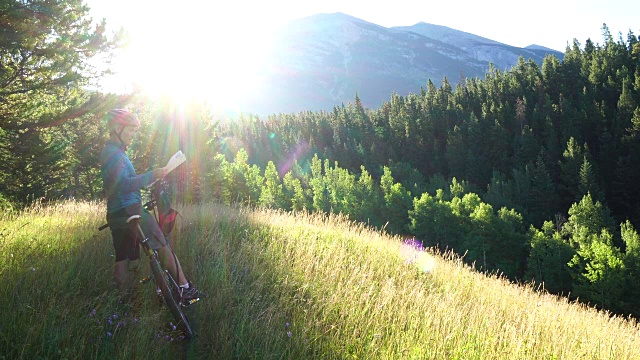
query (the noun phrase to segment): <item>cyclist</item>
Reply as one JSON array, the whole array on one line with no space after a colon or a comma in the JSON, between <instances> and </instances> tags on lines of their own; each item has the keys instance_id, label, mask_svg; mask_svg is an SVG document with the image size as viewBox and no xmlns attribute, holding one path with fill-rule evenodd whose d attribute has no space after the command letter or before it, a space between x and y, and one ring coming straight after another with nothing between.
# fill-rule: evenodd
<instances>
[{"instance_id":1,"label":"cyclist","mask_svg":"<svg viewBox=\"0 0 640 360\"><path fill-rule=\"evenodd\" d=\"M109 131L109 138L100 156L101 175L107 199L107 222L120 218L127 218L132 215L142 215L140 224L145 234L149 239L151 248L157 251L160 260L164 267L168 269L179 284L183 299L189 300L204 296L185 276L178 260L167 243L164 235L154 217L142 208L142 202L141 189L156 180L164 177L167 173L167 168L158 168L141 175L137 175L132 164L125 151L130 144L140 123L135 114L123 109L112 109L108 113L106 118ZM112 226L111 230L115 255L114 279L120 291L126 291L129 285L128 274L129 262L140 258L137 232L130 228L122 229Z\"/></svg>"}]
</instances>

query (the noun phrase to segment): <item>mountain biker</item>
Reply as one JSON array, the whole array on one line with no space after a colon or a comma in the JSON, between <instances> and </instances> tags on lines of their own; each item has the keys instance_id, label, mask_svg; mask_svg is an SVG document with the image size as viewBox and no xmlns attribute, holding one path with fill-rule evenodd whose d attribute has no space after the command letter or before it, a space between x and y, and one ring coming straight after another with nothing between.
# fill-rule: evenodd
<instances>
[{"instance_id":1,"label":"mountain biker","mask_svg":"<svg viewBox=\"0 0 640 360\"><path fill-rule=\"evenodd\" d=\"M184 299L188 300L204 296L185 276L178 260L167 243L164 235L154 217L142 208L142 202L141 189L147 186L157 179L163 178L167 173L167 168L157 168L144 174L137 175L131 162L125 152L130 144L140 123L135 114L123 109L114 109L109 111L106 118L109 131L109 138L100 156L101 174L104 189L107 199L107 222L120 218L127 218L133 215L141 215L140 226L148 237L151 248L157 251L160 260L164 267L168 269L178 282ZM111 226L111 230L115 255L114 279L120 291L126 291L129 283L128 278L129 261L139 259L138 233L130 228L120 229L115 226Z\"/></svg>"}]
</instances>

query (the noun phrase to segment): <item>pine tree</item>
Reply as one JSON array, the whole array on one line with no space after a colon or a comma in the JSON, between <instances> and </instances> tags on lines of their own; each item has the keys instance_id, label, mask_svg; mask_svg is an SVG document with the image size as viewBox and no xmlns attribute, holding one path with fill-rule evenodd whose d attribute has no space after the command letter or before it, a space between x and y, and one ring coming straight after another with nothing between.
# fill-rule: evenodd
<instances>
[{"instance_id":1,"label":"pine tree","mask_svg":"<svg viewBox=\"0 0 640 360\"><path fill-rule=\"evenodd\" d=\"M285 208L286 206L284 198L283 187L280 177L274 163L269 161L265 170L264 177L265 181L261 191L258 203L262 206L278 209Z\"/></svg>"},{"instance_id":2,"label":"pine tree","mask_svg":"<svg viewBox=\"0 0 640 360\"><path fill-rule=\"evenodd\" d=\"M409 228L410 232L418 238L422 240L425 246L435 246L440 249L454 249L459 240L462 236L462 229L458 227L459 222L455 214L453 213L449 203L440 199L433 197L427 193L423 193L419 198L415 198L413 202L413 208L409 212L410 225Z\"/></svg>"},{"instance_id":3,"label":"pine tree","mask_svg":"<svg viewBox=\"0 0 640 360\"><path fill-rule=\"evenodd\" d=\"M631 223L627 219L620 227L621 237L625 246L625 252L623 256L623 262L626 273L625 277L627 281L625 288L624 304L623 306L626 313L639 314L638 306L640 305L640 279L637 275L640 270L640 236L636 231Z\"/></svg>"},{"instance_id":4,"label":"pine tree","mask_svg":"<svg viewBox=\"0 0 640 360\"><path fill-rule=\"evenodd\" d=\"M382 203L380 190L372 176L369 173L363 165L358 180L356 189L356 200L357 210L354 215L355 215L356 219L368 224L379 227L382 226L380 219L382 215L380 210L382 206Z\"/></svg>"},{"instance_id":5,"label":"pine tree","mask_svg":"<svg viewBox=\"0 0 640 360\"><path fill-rule=\"evenodd\" d=\"M525 278L534 280L539 284L552 293L569 293L572 288L572 283L571 274L569 270L568 263L577 252L562 238L561 234L554 229L555 225L550 221L545 221L540 231L531 225L529 235L531 249L529 253Z\"/></svg>"},{"instance_id":6,"label":"pine tree","mask_svg":"<svg viewBox=\"0 0 640 360\"><path fill-rule=\"evenodd\" d=\"M312 160L311 165L311 171L310 186L313 195L312 200L313 211L323 212L327 212L329 209L329 204L327 190L325 182L325 178L323 174L322 167L322 162L316 154L315 154Z\"/></svg>"},{"instance_id":7,"label":"pine tree","mask_svg":"<svg viewBox=\"0 0 640 360\"><path fill-rule=\"evenodd\" d=\"M563 207L567 207L572 203L581 199L584 194L580 194L578 188L580 181L580 170L584 162L584 158L586 154L584 148L578 145L577 141L572 136L567 143L567 146L563 154L563 161L559 161L560 171L561 169L561 183L559 187L560 200Z\"/></svg>"},{"instance_id":8,"label":"pine tree","mask_svg":"<svg viewBox=\"0 0 640 360\"><path fill-rule=\"evenodd\" d=\"M409 225L409 217L408 212L412 207L412 200L411 193L405 189L403 185L399 183L395 183L394 179L389 168L385 166L383 169L384 173L381 179L381 187L385 204L385 211L383 221L386 220L389 231L396 234L406 233Z\"/></svg>"},{"instance_id":9,"label":"pine tree","mask_svg":"<svg viewBox=\"0 0 640 360\"><path fill-rule=\"evenodd\" d=\"M583 158L583 162L580 169L580 176L578 186L578 194L581 198L585 195L589 193L594 200L605 204L604 193L600 189L600 188L595 177L595 174L589 161L585 155Z\"/></svg>"},{"instance_id":10,"label":"pine tree","mask_svg":"<svg viewBox=\"0 0 640 360\"><path fill-rule=\"evenodd\" d=\"M25 1L7 0L0 5L0 85L0 155L0 161L3 165L0 171L0 193L14 202L23 202L29 197L48 195L53 198L73 193L74 184L68 178L74 176L73 167L82 162L81 155L68 151L71 144L60 132L61 127L76 127L74 120L84 117L83 121L100 116L115 97L96 93L92 95L83 89L99 77L104 69L97 69L92 64L92 59L108 55L122 43L120 33L108 38L105 31L105 20L94 26L89 17L89 8L79 0L59 1ZM76 170L77 180L87 172Z\"/></svg>"},{"instance_id":11,"label":"pine tree","mask_svg":"<svg viewBox=\"0 0 640 360\"><path fill-rule=\"evenodd\" d=\"M612 237L608 231L603 230L601 234L591 234L588 245L580 247L568 265L573 269L574 283L574 294L583 300L593 302L612 310L620 310L620 304L626 283L623 258L620 250L612 245Z\"/></svg>"},{"instance_id":12,"label":"pine tree","mask_svg":"<svg viewBox=\"0 0 640 360\"><path fill-rule=\"evenodd\" d=\"M569 210L569 216L568 220L563 226L563 234L569 237L571 244L577 248L588 247L594 236L599 236L603 230L612 235L614 228L614 221L610 214L609 209L604 205L598 201L594 201L591 195L587 193L579 203L573 204Z\"/></svg>"}]
</instances>

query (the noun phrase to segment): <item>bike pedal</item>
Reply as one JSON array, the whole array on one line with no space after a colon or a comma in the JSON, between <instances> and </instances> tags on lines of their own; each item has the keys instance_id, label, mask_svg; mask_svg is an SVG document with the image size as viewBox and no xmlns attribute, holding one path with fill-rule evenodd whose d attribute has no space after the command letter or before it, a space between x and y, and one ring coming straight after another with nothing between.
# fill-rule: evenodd
<instances>
[{"instance_id":1,"label":"bike pedal","mask_svg":"<svg viewBox=\"0 0 640 360\"><path fill-rule=\"evenodd\" d=\"M196 302L200 301L200 298L194 298L196 299L192 299L185 301L181 302L181 305L184 307L189 306L196 303Z\"/></svg>"}]
</instances>

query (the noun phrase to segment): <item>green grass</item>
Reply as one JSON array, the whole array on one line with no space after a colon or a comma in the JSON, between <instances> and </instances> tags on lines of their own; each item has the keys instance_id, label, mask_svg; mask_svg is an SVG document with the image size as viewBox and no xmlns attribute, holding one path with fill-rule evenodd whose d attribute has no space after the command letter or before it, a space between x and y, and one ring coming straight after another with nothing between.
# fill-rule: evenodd
<instances>
[{"instance_id":1,"label":"green grass","mask_svg":"<svg viewBox=\"0 0 640 360\"><path fill-rule=\"evenodd\" d=\"M121 302L112 282L113 253L109 231L97 232L104 219L104 206L94 203L69 202L49 207L40 206L0 219L0 359L165 359L170 358L257 359L640 359L639 328L635 322L615 317L552 296L537 294L530 287L513 285L496 276L490 277L473 272L459 260L414 251L399 240L335 216L296 214L209 205L186 207L172 240L187 275L211 296L186 310L198 337L186 344L170 326L170 314L157 300L150 285L142 285L130 301ZM139 278L149 274L145 259L136 265Z\"/></svg>"}]
</instances>

